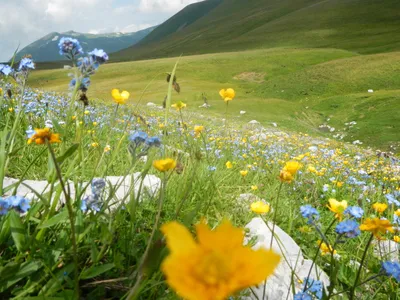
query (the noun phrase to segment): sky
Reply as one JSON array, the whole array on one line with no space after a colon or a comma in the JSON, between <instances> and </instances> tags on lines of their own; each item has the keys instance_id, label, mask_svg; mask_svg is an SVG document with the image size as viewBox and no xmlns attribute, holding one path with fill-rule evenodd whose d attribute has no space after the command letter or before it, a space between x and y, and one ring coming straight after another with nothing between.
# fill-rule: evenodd
<instances>
[{"instance_id":1,"label":"sky","mask_svg":"<svg viewBox=\"0 0 400 300\"><path fill-rule=\"evenodd\" d=\"M134 32L148 27L160 24L176 13L187 5L202 0L0 0L0 62L9 60L17 47L21 48L52 32L65 32L70 30L85 33Z\"/></svg>"}]
</instances>

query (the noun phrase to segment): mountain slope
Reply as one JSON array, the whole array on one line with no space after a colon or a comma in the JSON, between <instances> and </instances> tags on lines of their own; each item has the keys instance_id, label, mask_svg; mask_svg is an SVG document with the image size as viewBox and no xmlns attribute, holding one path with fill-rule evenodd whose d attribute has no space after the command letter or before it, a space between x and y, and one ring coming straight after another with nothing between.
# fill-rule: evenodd
<instances>
[{"instance_id":1,"label":"mountain slope","mask_svg":"<svg viewBox=\"0 0 400 300\"><path fill-rule=\"evenodd\" d=\"M395 0L248 0L208 0L203 2L192 4L159 26L165 32L173 32L167 35L156 35L156 31L150 34L139 44L116 53L113 57L114 60L146 59L150 58L229 51L261 48L282 47L304 47L339 48L361 53L376 53L400 50L400 1ZM192 11L201 10L207 5L211 8L204 16L197 18L189 25L185 25Z\"/></svg>"},{"instance_id":2,"label":"mountain slope","mask_svg":"<svg viewBox=\"0 0 400 300\"><path fill-rule=\"evenodd\" d=\"M84 51L90 51L97 47L104 50L108 53L112 53L131 46L137 43L151 32L156 27L152 27L137 32L129 33L92 34L86 34L70 31L63 33L54 32L49 34L25 47L17 53L17 59L19 59L23 56L28 54L32 55L37 62L45 62L62 60L64 58L58 54L58 43L60 38L64 36L72 37L79 40Z\"/></svg>"}]
</instances>

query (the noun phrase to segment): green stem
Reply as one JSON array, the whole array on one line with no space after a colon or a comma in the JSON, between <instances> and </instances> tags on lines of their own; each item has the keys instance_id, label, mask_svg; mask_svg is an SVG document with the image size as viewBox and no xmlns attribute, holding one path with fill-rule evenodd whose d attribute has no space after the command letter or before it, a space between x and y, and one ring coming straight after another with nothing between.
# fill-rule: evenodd
<instances>
[{"instance_id":1,"label":"green stem","mask_svg":"<svg viewBox=\"0 0 400 300\"><path fill-rule=\"evenodd\" d=\"M354 299L355 291L362 269L366 256L369 247L373 239L374 236L371 232L371 235L368 241L362 257L359 269L358 270L356 278L354 283L353 286L350 291L350 295L349 300L353 300Z\"/></svg>"},{"instance_id":2,"label":"green stem","mask_svg":"<svg viewBox=\"0 0 400 300\"><path fill-rule=\"evenodd\" d=\"M278 205L277 205L279 198L283 183L281 182L279 186L279 187L276 199L275 199L273 207L274 209L274 213L272 221L272 232L270 244L270 248L272 249L272 248L274 237L275 226L277 214L278 209Z\"/></svg>"}]
</instances>

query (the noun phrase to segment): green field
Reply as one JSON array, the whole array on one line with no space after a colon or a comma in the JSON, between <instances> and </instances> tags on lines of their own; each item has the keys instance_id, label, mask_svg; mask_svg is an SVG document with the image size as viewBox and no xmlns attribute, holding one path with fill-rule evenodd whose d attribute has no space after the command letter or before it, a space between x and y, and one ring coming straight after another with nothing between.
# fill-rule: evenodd
<instances>
[{"instance_id":1,"label":"green field","mask_svg":"<svg viewBox=\"0 0 400 300\"><path fill-rule=\"evenodd\" d=\"M400 83L400 52L368 55L361 55L350 51L333 49L297 49L277 48L272 49L189 56L180 58L177 75L182 89L180 95L175 95L173 100L181 100L188 104L188 109L193 112L211 113L217 115L225 111L224 104L217 92L222 88L233 87L237 93L236 99L230 103L228 113L233 117L244 122L255 119L267 127L276 122L280 129L305 132L330 137L337 133L346 134L344 140L350 142L358 140L369 146L396 151L400 135L398 127L400 103L399 89ZM167 58L152 60L106 64L92 79L93 84L88 95L91 100L102 99L107 101L111 99L110 92L112 88L125 89L132 93L131 103L137 103L141 98L141 105L150 102L161 104L164 98L167 85L165 77L179 58ZM29 84L36 88L64 92L66 87L65 77L68 70L45 70L33 72ZM206 93L211 109L207 110L197 107L203 103L201 96L202 92ZM335 128L334 133L326 133L319 129L320 124L327 124ZM344 124L353 121L358 123L349 130ZM245 110L247 114L239 116L240 110ZM368 89L373 89L375 93L368 93Z\"/></svg>"}]
</instances>

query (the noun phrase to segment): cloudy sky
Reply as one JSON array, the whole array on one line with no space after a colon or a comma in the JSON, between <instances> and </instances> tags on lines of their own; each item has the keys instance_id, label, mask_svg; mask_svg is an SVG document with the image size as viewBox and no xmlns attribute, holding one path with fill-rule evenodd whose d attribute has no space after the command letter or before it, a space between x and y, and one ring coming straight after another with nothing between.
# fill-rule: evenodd
<instances>
[{"instance_id":1,"label":"cloudy sky","mask_svg":"<svg viewBox=\"0 0 400 300\"><path fill-rule=\"evenodd\" d=\"M164 21L187 5L202 0L0 0L0 62L8 60L18 46L22 48L51 32L63 32L71 30L86 33L132 32L162 23Z\"/></svg>"}]
</instances>

